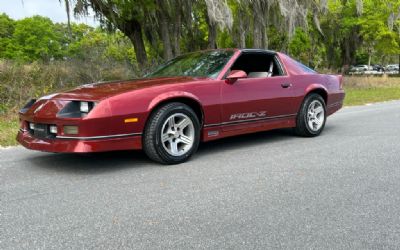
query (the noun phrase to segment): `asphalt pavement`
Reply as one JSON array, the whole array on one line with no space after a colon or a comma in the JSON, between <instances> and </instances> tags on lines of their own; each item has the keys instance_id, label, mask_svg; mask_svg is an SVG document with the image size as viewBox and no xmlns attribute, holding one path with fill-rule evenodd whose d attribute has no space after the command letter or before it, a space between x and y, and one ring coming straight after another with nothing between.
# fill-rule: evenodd
<instances>
[{"instance_id":1,"label":"asphalt pavement","mask_svg":"<svg viewBox=\"0 0 400 250\"><path fill-rule=\"evenodd\" d=\"M301 138L292 135L289 130L280 130L241 136L202 144L198 152L188 163L172 166L163 166L149 161L142 152L120 152L79 155L36 152L17 147L0 150L0 249L400 249L400 101L346 108L329 118L323 134L316 138Z\"/></svg>"}]
</instances>

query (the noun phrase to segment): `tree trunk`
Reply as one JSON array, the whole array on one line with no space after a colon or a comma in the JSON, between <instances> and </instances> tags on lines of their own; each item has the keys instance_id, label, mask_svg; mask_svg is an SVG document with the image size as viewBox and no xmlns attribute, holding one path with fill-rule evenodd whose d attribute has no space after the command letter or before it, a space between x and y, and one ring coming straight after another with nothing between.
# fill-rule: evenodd
<instances>
[{"instance_id":1,"label":"tree trunk","mask_svg":"<svg viewBox=\"0 0 400 250\"><path fill-rule=\"evenodd\" d=\"M355 56L356 55L355 52L357 49L357 39L350 37L348 37L344 39L344 40L341 47L342 47L342 51L343 65L351 65L355 64L356 59Z\"/></svg>"},{"instance_id":2,"label":"tree trunk","mask_svg":"<svg viewBox=\"0 0 400 250\"><path fill-rule=\"evenodd\" d=\"M150 46L150 49L154 51L157 58L162 58L162 55L159 54L158 49L159 41L159 37L161 37L161 34L159 33L159 29L157 33L155 32L154 31L152 27L147 27L145 28L144 29L144 33L143 33L145 38L148 42Z\"/></svg>"},{"instance_id":3,"label":"tree trunk","mask_svg":"<svg viewBox=\"0 0 400 250\"><path fill-rule=\"evenodd\" d=\"M198 45L195 40L194 32L196 32L195 29L195 27L192 27L192 29L187 31L188 41L188 42L186 46L186 51L198 50L197 49Z\"/></svg>"},{"instance_id":4,"label":"tree trunk","mask_svg":"<svg viewBox=\"0 0 400 250\"><path fill-rule=\"evenodd\" d=\"M264 49L268 49L269 45L268 35L267 33L268 21L268 17L270 13L269 12L269 8L265 9L266 8L262 8L264 9L262 15L264 16L261 19L262 22L260 23L261 27L262 37L262 45ZM265 15L265 11L267 11L266 16L263 15Z\"/></svg>"},{"instance_id":5,"label":"tree trunk","mask_svg":"<svg viewBox=\"0 0 400 250\"><path fill-rule=\"evenodd\" d=\"M208 33L208 48L211 49L216 49L217 47L217 42L216 44L217 36L217 28L216 24L212 23L208 17L207 17Z\"/></svg>"},{"instance_id":6,"label":"tree trunk","mask_svg":"<svg viewBox=\"0 0 400 250\"><path fill-rule=\"evenodd\" d=\"M254 25L253 42L253 48L260 49L264 49L268 48L268 39L265 25L262 23L258 21L257 23L256 20Z\"/></svg>"},{"instance_id":7,"label":"tree trunk","mask_svg":"<svg viewBox=\"0 0 400 250\"><path fill-rule=\"evenodd\" d=\"M371 56L372 52L369 52L368 55L368 69L371 65L371 60L372 54Z\"/></svg>"},{"instance_id":8,"label":"tree trunk","mask_svg":"<svg viewBox=\"0 0 400 250\"><path fill-rule=\"evenodd\" d=\"M343 65L349 65L351 64L350 53L350 49L349 42L347 38L345 38L342 45L342 53Z\"/></svg>"},{"instance_id":9,"label":"tree trunk","mask_svg":"<svg viewBox=\"0 0 400 250\"><path fill-rule=\"evenodd\" d=\"M123 31L129 38L133 44L137 61L140 69L141 68L142 69L146 67L148 61L144 43L142 31L140 23L136 21L132 21L130 25L131 29Z\"/></svg>"},{"instance_id":10,"label":"tree trunk","mask_svg":"<svg viewBox=\"0 0 400 250\"><path fill-rule=\"evenodd\" d=\"M131 41L134 47L137 63L138 61L139 68L143 69L147 64L147 56L143 39L142 29L141 25L139 21L133 18L129 20L121 19L118 15L113 9L108 7L103 1L91 1L91 5L94 10L101 13L109 20L119 28Z\"/></svg>"},{"instance_id":11,"label":"tree trunk","mask_svg":"<svg viewBox=\"0 0 400 250\"><path fill-rule=\"evenodd\" d=\"M176 13L175 21L173 31L173 35L172 39L173 43L173 48L174 56L178 56L181 54L180 45L181 28L182 22L182 16L180 12L178 10L178 13Z\"/></svg>"},{"instance_id":12,"label":"tree trunk","mask_svg":"<svg viewBox=\"0 0 400 250\"><path fill-rule=\"evenodd\" d=\"M163 45L163 56L165 60L169 60L173 57L172 53L172 49L170 37L169 25L168 18L165 13L167 8L164 3L166 2L162 0L158 0L158 5L159 7L157 11L157 15L159 20L161 37Z\"/></svg>"},{"instance_id":13,"label":"tree trunk","mask_svg":"<svg viewBox=\"0 0 400 250\"><path fill-rule=\"evenodd\" d=\"M262 36L262 48L267 49L268 49L269 44L268 43L268 38L266 28L266 27L264 24L260 27L262 28L261 32Z\"/></svg>"},{"instance_id":14,"label":"tree trunk","mask_svg":"<svg viewBox=\"0 0 400 250\"><path fill-rule=\"evenodd\" d=\"M245 12L244 11L240 6L238 11L240 19L239 17L238 20L238 39L237 44L238 48L245 48L246 46L246 30L244 20L245 16Z\"/></svg>"},{"instance_id":15,"label":"tree trunk","mask_svg":"<svg viewBox=\"0 0 400 250\"><path fill-rule=\"evenodd\" d=\"M262 13L261 8L260 2L256 1L254 1L252 6L253 8L253 37L253 48L262 49L260 48L265 48L265 46L267 42L267 38L264 21L263 14L265 13Z\"/></svg>"},{"instance_id":16,"label":"tree trunk","mask_svg":"<svg viewBox=\"0 0 400 250\"><path fill-rule=\"evenodd\" d=\"M187 0L183 1L185 17L184 21L187 28L185 34L187 37L188 43L187 41L186 47L186 51L192 51L197 50L200 46L196 40L196 37L198 32L198 28L196 24L197 23L195 20L196 18L192 16L195 14L193 10L193 4L195 4L191 1L185 1Z\"/></svg>"},{"instance_id":17,"label":"tree trunk","mask_svg":"<svg viewBox=\"0 0 400 250\"><path fill-rule=\"evenodd\" d=\"M358 27L353 27L352 29L342 41L341 44L342 55L343 61L343 65L352 65L356 63L356 52L360 44L362 44L362 40L359 34L360 34L360 28Z\"/></svg>"},{"instance_id":18,"label":"tree trunk","mask_svg":"<svg viewBox=\"0 0 400 250\"><path fill-rule=\"evenodd\" d=\"M253 32L253 48L254 48L258 49L262 47L262 41L261 30L260 30L258 25L255 22Z\"/></svg>"}]
</instances>

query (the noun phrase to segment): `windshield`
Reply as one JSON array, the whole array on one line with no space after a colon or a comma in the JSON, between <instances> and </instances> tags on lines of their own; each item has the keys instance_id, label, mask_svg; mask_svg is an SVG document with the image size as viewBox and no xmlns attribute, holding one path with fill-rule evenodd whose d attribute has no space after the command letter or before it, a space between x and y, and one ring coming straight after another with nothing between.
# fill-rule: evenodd
<instances>
[{"instance_id":1,"label":"windshield","mask_svg":"<svg viewBox=\"0 0 400 250\"><path fill-rule=\"evenodd\" d=\"M215 50L211 51L204 51L191 53L183 55L171 60L164 64L160 66L157 70L152 73L148 74L147 77L161 77L182 76L201 77L205 77L216 78L220 72L232 56L234 52L225 50Z\"/></svg>"}]
</instances>

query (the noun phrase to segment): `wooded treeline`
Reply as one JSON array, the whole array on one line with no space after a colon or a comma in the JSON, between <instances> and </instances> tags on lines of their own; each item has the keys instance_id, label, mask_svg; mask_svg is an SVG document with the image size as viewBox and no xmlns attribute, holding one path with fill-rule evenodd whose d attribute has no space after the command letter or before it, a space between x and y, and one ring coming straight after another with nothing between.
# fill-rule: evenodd
<instances>
[{"instance_id":1,"label":"wooded treeline","mask_svg":"<svg viewBox=\"0 0 400 250\"><path fill-rule=\"evenodd\" d=\"M0 58L26 63L35 62L47 62L57 60L64 61L69 60L93 61L108 60L109 63L126 61L132 63L136 63L133 46L121 31L116 31L111 33L107 32L100 28L96 28L83 24L75 24L53 23L49 18L40 16L35 16L18 20L14 20L5 14L0 14Z\"/></svg>"},{"instance_id":2,"label":"wooded treeline","mask_svg":"<svg viewBox=\"0 0 400 250\"><path fill-rule=\"evenodd\" d=\"M291 56L320 71L336 72L343 69L344 65L376 63L384 65L398 63L400 51L400 0L394 0L212 0L67 0L59 0L70 15L85 16L93 8L100 23L100 27L92 27L82 24L53 23L48 17L35 16L18 20L14 20L5 14L0 14L0 115L14 112L30 98L37 97L90 82L135 78L140 76L166 60L180 54L201 49L234 47L263 48L285 52Z\"/></svg>"},{"instance_id":3,"label":"wooded treeline","mask_svg":"<svg viewBox=\"0 0 400 250\"><path fill-rule=\"evenodd\" d=\"M265 48L284 52L316 69L341 69L344 65L365 64L374 63L379 64L398 63L400 51L400 0L243 0L58 0L64 5L68 15L87 16L93 9L102 28L92 28L85 25L68 24L54 24L47 18L37 16L15 21L5 15L0 15L0 57L31 62L33 61L68 60L72 58L80 58L87 60L100 57L127 62L140 69L144 69L184 53L201 49L234 47L243 48Z\"/></svg>"},{"instance_id":4,"label":"wooded treeline","mask_svg":"<svg viewBox=\"0 0 400 250\"><path fill-rule=\"evenodd\" d=\"M239 47L264 48L283 51L315 67L335 68L360 62L386 63L392 55L399 54L400 32L400 1L394 0L204 0L65 0L68 12L77 15L86 15L91 7L105 28L121 30L131 41L134 47L137 61L140 65L146 65L150 59L162 57L166 60L185 52L208 48Z\"/></svg>"}]
</instances>

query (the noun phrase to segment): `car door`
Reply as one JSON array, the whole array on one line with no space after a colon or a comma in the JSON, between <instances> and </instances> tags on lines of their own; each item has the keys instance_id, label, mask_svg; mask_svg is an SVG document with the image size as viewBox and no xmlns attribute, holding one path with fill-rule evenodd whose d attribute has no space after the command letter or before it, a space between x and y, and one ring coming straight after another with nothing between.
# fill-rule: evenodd
<instances>
[{"instance_id":1,"label":"car door","mask_svg":"<svg viewBox=\"0 0 400 250\"><path fill-rule=\"evenodd\" d=\"M224 125L223 129L224 131L244 128L238 124L253 126L257 124L296 115L297 109L293 101L293 84L288 76L273 76L275 77L251 78L244 78L236 80L234 83L223 83L221 89L221 97L222 121Z\"/></svg>"}]
</instances>

